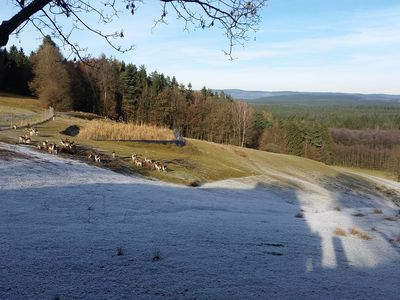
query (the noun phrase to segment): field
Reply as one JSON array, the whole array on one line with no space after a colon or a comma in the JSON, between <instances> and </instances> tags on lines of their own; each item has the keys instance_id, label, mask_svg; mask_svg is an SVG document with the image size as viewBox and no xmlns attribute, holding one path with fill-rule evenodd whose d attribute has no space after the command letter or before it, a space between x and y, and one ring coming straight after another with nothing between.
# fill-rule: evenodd
<instances>
[{"instance_id":1,"label":"field","mask_svg":"<svg viewBox=\"0 0 400 300\"><path fill-rule=\"evenodd\" d=\"M171 144L101 141L63 134L64 130L73 125L84 128L98 116L79 113L58 113L54 119L37 126L41 134L33 139L34 144L47 139L55 142L68 137L78 144L77 154L49 154L29 145L17 145L17 138L24 129L0 131L0 252L0 299L57 299L72 298L199 299L208 298L291 299L295 298L310 299L336 298L341 299L397 299L400 257L400 216L397 211L400 204L400 184L368 171L333 167L305 158L188 139L184 147ZM131 161L132 153L167 163L169 172L163 173L134 166ZM85 155L89 151L100 152L103 158L101 164L88 161ZM112 150L118 155L115 160L110 159Z\"/></svg>"},{"instance_id":2,"label":"field","mask_svg":"<svg viewBox=\"0 0 400 300\"><path fill-rule=\"evenodd\" d=\"M322 299L326 298L347 299L397 299L400 257L400 217L388 191L400 190L399 183L351 175L341 171L336 178L329 177L335 173L330 168L297 158L279 157L260 163L266 156L252 152L242 151L237 156L248 155L248 160L256 163L260 175L207 183L197 188L147 180L136 176L128 176L58 156L39 152L31 148L0 143L0 252L0 299L28 298L33 299L93 298L178 299L196 298L247 299ZM204 146L193 141L192 147L198 151L213 150L214 144ZM233 151L241 149L227 148L224 155L231 156Z\"/></svg>"},{"instance_id":3,"label":"field","mask_svg":"<svg viewBox=\"0 0 400 300\"><path fill-rule=\"evenodd\" d=\"M39 137L33 137L33 145L45 141L59 143L61 139L68 137L75 141L81 151L76 158L88 162L84 156L91 150L101 153L105 159L101 166L120 172L135 173L169 182L189 185L195 183L199 184L207 182L232 178L265 175L263 169L268 168L275 171L284 172L289 175L313 178L321 178L320 173L326 177L333 177L341 175L335 169L315 161L289 155L278 154L196 140L188 139L185 147L180 147L173 144L164 144L132 142L98 141L78 135L71 137L61 133L70 126L75 125L83 129L94 120L98 119L96 115L81 113L58 113L55 120L36 126L40 133ZM162 161L168 165L168 173L161 173L151 170L134 166L131 161L132 152L153 160ZM14 107L19 110L26 106L31 112L40 111L40 104L35 99L21 98L0 97L1 107ZM24 133L23 129L0 131L0 140L15 144L18 140L18 136ZM116 152L117 160L110 160L112 151ZM378 174L387 178L387 173L382 172Z\"/></svg>"}]
</instances>

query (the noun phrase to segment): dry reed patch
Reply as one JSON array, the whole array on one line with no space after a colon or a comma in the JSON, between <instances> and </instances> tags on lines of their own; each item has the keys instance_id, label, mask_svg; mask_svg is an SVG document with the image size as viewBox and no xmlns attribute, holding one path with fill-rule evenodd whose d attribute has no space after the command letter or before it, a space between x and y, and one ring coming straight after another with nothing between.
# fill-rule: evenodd
<instances>
[{"instance_id":1,"label":"dry reed patch","mask_svg":"<svg viewBox=\"0 0 400 300\"><path fill-rule=\"evenodd\" d=\"M80 130L79 137L82 138L96 140L124 140L139 141L143 140L156 141L166 141L175 140L175 136L171 129L158 126L150 125L127 123L120 123L102 120L93 120L88 122L86 126Z\"/></svg>"},{"instance_id":2,"label":"dry reed patch","mask_svg":"<svg viewBox=\"0 0 400 300\"><path fill-rule=\"evenodd\" d=\"M345 230L341 228L336 228L334 231L335 235L340 236L347 236L347 234Z\"/></svg>"},{"instance_id":3,"label":"dry reed patch","mask_svg":"<svg viewBox=\"0 0 400 300\"><path fill-rule=\"evenodd\" d=\"M374 208L373 211L374 214L383 214L383 213L382 209L376 208Z\"/></svg>"},{"instance_id":4,"label":"dry reed patch","mask_svg":"<svg viewBox=\"0 0 400 300\"><path fill-rule=\"evenodd\" d=\"M354 228L351 228L349 232L351 233L349 234L359 237L360 239L367 240L371 240L372 238L372 237L364 233L358 229L353 227Z\"/></svg>"}]
</instances>

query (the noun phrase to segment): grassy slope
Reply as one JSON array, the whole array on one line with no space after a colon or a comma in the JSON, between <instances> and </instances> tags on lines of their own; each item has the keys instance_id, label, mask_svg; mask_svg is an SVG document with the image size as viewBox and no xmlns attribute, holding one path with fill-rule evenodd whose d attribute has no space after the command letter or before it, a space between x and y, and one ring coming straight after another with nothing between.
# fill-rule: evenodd
<instances>
[{"instance_id":1,"label":"grassy slope","mask_svg":"<svg viewBox=\"0 0 400 300\"><path fill-rule=\"evenodd\" d=\"M10 116L14 116L11 118L25 118L43 110L42 104L39 100L27 97L13 95L13 94L0 93L0 127L6 127L10 126L10 120L11 120Z\"/></svg>"},{"instance_id":2,"label":"grassy slope","mask_svg":"<svg viewBox=\"0 0 400 300\"><path fill-rule=\"evenodd\" d=\"M33 98L4 93L0 93L0 112L19 113L25 113L27 112L32 113L37 112L43 110L42 103L38 100Z\"/></svg>"},{"instance_id":3,"label":"grassy slope","mask_svg":"<svg viewBox=\"0 0 400 300\"><path fill-rule=\"evenodd\" d=\"M178 147L174 145L146 144L142 143L97 141L75 137L72 139L83 149L94 149L102 153L105 157L110 156L112 151L116 151L117 161L110 161L102 164L112 169L138 172L142 175L176 183L187 184L196 180L203 182L232 178L262 175L277 179L276 174L283 174L310 181L328 177L339 177L342 171L311 160L289 155L277 154L251 149L245 149L229 145L223 145L203 141L188 139L186 147ZM59 143L60 138L67 137L59 132L71 125L85 126L89 121L83 118L86 114L82 114L80 118L67 114L59 114L55 121L50 121L37 127L40 131L40 136L33 139L34 143L46 140ZM163 174L143 168L137 168L132 165L130 157L133 152L154 160L165 161L168 165L169 172ZM0 109L3 105L20 107L24 102L29 107L37 105L37 100L29 99L20 99L0 97ZM15 144L22 131L18 130L0 131L0 140ZM11 103L16 100L16 104Z\"/></svg>"}]
</instances>

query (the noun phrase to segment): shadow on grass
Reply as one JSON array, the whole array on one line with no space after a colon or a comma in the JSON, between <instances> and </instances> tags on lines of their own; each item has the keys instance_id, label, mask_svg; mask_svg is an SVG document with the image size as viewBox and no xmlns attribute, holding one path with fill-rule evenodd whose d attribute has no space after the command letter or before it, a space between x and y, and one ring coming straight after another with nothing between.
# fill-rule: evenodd
<instances>
[{"instance_id":1,"label":"shadow on grass","mask_svg":"<svg viewBox=\"0 0 400 300\"><path fill-rule=\"evenodd\" d=\"M251 188L188 188L137 180L131 183L77 183L70 185L51 186L38 188L2 189L0 195L0 298L48 298L57 293L62 298L217 298L260 299L275 298L284 299L359 298L372 299L382 297L395 299L399 272L396 265L384 265L373 267L355 267L350 265L340 237L332 237L332 250L337 264L327 267L323 262L325 244L319 234L309 226L308 218L294 218L303 207L296 191L263 183ZM53 171L62 169L68 174L68 165L55 161L47 171L36 170L38 177L49 171L49 176L66 176ZM14 166L13 174L27 174L26 165ZM155 249L159 249L163 259L155 264L152 259ZM124 256L115 256L116 247L124 248ZM338 204L346 205L343 197Z\"/></svg>"}]
</instances>

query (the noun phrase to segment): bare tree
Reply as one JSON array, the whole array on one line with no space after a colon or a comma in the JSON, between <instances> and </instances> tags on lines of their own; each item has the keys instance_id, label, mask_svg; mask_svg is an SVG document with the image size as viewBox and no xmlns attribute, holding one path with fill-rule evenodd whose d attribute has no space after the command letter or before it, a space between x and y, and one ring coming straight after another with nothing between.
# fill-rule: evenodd
<instances>
[{"instance_id":1,"label":"bare tree","mask_svg":"<svg viewBox=\"0 0 400 300\"><path fill-rule=\"evenodd\" d=\"M244 147L253 132L254 120L254 109L247 103L243 101L232 102L232 114L234 127L234 131L238 139L238 143L237 143L240 147Z\"/></svg>"},{"instance_id":2,"label":"bare tree","mask_svg":"<svg viewBox=\"0 0 400 300\"><path fill-rule=\"evenodd\" d=\"M391 156L390 154L389 160L387 164L388 169L392 171L397 178L397 181L400 182L400 145L396 145L398 146L393 147L391 151Z\"/></svg>"},{"instance_id":3,"label":"bare tree","mask_svg":"<svg viewBox=\"0 0 400 300\"><path fill-rule=\"evenodd\" d=\"M104 39L116 50L121 52L130 51L132 47L124 49L115 44L115 39L124 37L123 31L108 33L104 33L94 25L88 23L89 16L96 16L99 23L107 24L112 22L124 9L133 15L137 10L137 6L144 4L144 0L107 0L95 2L87 0L11 0L19 10L16 14L9 19L2 22L0 26L0 47L6 46L11 34L17 34L30 22L41 34L48 35L57 40L72 53L81 58L86 49L82 48L77 42L72 40L73 32L77 30L87 30ZM260 9L265 6L268 0L159 0L161 7L160 17L155 23L165 22L168 14L173 13L179 19L183 20L185 28L209 28L217 25L223 30L229 42L226 54L231 55L233 47L237 44L241 44L247 40L249 31L255 31L260 20ZM70 28L66 29L59 24L67 18L70 22Z\"/></svg>"}]
</instances>

